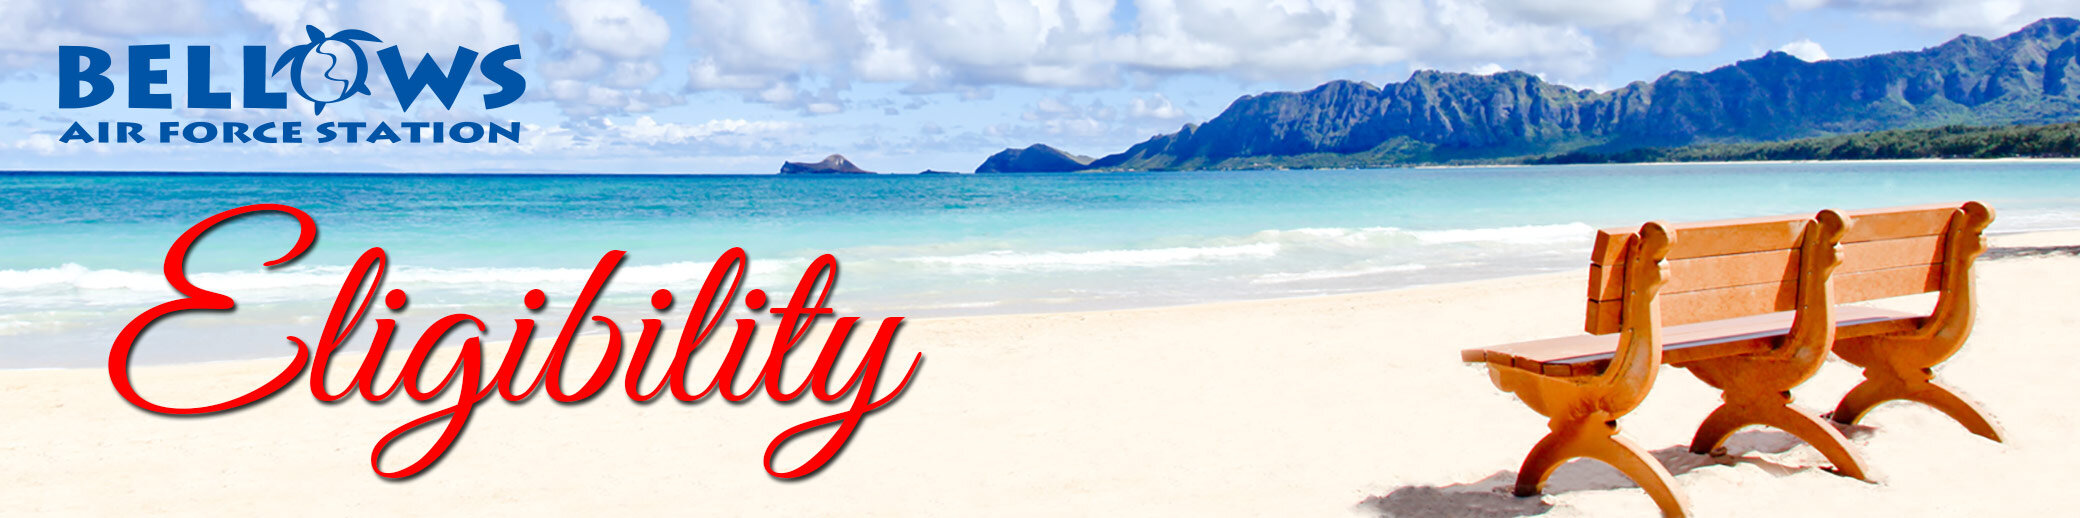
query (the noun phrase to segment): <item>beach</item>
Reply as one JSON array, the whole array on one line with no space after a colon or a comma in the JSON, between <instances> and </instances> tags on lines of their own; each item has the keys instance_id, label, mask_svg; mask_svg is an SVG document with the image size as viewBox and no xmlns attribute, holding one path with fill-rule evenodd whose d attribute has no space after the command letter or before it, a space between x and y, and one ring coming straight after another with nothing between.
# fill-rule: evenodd
<instances>
[{"instance_id":1,"label":"beach","mask_svg":"<svg viewBox=\"0 0 2080 518\"><path fill-rule=\"evenodd\" d=\"M230 413L180 418L147 413L118 398L103 368L2 371L0 492L7 514L546 514L628 512L781 516L1176 515L1617 516L1654 514L1654 504L1615 471L1586 460L1562 468L1542 498L1517 499L1505 493L1524 454L1545 431L1544 420L1490 384L1481 366L1458 363L1459 349L1579 333L1583 272L1573 271L1361 293L1128 310L920 319L906 322L893 349L891 376L919 352L925 361L900 399L868 416L841 455L811 477L772 479L760 467L763 448L781 430L842 409L814 403L629 402L617 376L600 395L581 403L487 401L443 460L416 478L392 482L371 472L368 452L387 431L453 400L317 403L299 378L278 396ZM2080 318L2070 306L2080 287L2080 231L1995 236L1993 257L1979 264L1980 316L1972 341L1939 371L1940 378L1982 403L2007 430L2008 443L1984 441L1931 409L1900 403L1883 406L1847 432L1881 480L1873 485L1827 473L1819 453L1774 430L1750 429L1734 436L1724 459L1688 454L1683 445L1718 400L1715 391L1678 369L1667 368L1643 406L1622 421L1623 431L1666 463L1698 516L1947 515L2056 515L2071 511L2059 488L2080 484L2080 448L2069 439L2080 410L2061 398L2080 385L2065 369L2080 359ZM283 358L139 367L139 390L161 404L210 404L250 390L282 368ZM1860 378L1852 366L1834 360L1795 393L1806 407L1827 408ZM422 452L435 434L421 432L398 445L384 465L394 470ZM819 433L781 450L779 465L796 466L823 442ZM347 352L332 369L331 387L343 387L360 355ZM1928 306L1924 296L1880 302L1901 309ZM572 356L597 355L599 336Z\"/></svg>"}]
</instances>

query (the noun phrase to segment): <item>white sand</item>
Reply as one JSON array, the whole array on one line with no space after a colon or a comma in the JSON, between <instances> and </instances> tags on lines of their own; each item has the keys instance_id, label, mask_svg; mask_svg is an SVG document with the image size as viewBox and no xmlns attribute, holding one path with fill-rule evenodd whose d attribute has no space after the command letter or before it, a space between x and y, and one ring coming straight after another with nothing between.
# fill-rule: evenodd
<instances>
[{"instance_id":1,"label":"white sand","mask_svg":"<svg viewBox=\"0 0 2080 518\"><path fill-rule=\"evenodd\" d=\"M604 393L584 404L487 402L448 456L423 476L401 483L379 479L368 466L369 450L388 431L435 408L407 402L318 404L302 379L271 400L237 412L191 419L148 414L120 400L101 369L0 372L0 513L312 514L646 512L793 516L1172 515L1311 516L1389 511L1405 515L1516 516L1550 505L1549 516L1652 515L1653 502L1610 470L1587 460L1561 469L1543 500L1503 495L1523 454L1545 431L1543 419L1491 386L1481 368L1457 362L1458 349L1580 332L1581 273L1416 288L1358 295L1124 311L914 321L897 340L895 371L921 350L927 362L903 398L871 416L838 459L807 481L772 480L760 467L763 448L780 430L838 410L813 403L629 403L616 376ZM1643 407L1623 421L1626 434L1659 454L1700 516L1898 515L2065 515L2071 488L2080 485L2076 367L2080 361L2080 257L2057 255L1994 260L1981 264L1982 312L1976 335L1940 376L1984 404L2010 434L2004 445L1977 438L1932 410L1898 402L1878 409L1851 435L1883 482L1870 484L1829 474L1820 455L1773 430L1746 430L1730 446L1739 458L1722 462L1684 452L1683 445L1718 397L1680 369L1667 371ZM137 375L145 395L169 403L210 403L251 388L283 365L281 360L144 368ZM1805 405L1828 408L1859 376L1838 361L1797 391ZM2080 233L2001 236L1996 247L2080 245ZM426 440L403 445L386 466L402 466L426 446ZM799 463L821 436L788 449L782 465ZM334 369L334 387L349 376L349 360Z\"/></svg>"}]
</instances>

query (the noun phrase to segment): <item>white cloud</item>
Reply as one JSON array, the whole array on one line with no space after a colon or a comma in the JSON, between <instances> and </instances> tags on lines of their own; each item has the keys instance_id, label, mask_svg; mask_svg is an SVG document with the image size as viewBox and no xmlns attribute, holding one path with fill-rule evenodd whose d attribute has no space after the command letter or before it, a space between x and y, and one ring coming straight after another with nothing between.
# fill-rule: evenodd
<instances>
[{"instance_id":1,"label":"white cloud","mask_svg":"<svg viewBox=\"0 0 2080 518\"><path fill-rule=\"evenodd\" d=\"M410 57L427 53L442 57L447 53L438 49L462 46L485 52L521 41L519 28L508 15L504 4L496 0L372 0L345 2L333 0L240 0L247 12L273 29L278 43L297 44L306 42L305 25L313 25L329 32L352 28L367 31L391 45L396 45Z\"/></svg>"},{"instance_id":2,"label":"white cloud","mask_svg":"<svg viewBox=\"0 0 2080 518\"><path fill-rule=\"evenodd\" d=\"M555 7L556 17L570 27L568 45L557 49L537 69L551 84L537 98L545 97L557 104L564 114L575 117L590 117L648 112L658 107L678 104L682 101L678 96L650 90L649 85L662 74L660 56L670 38L669 24L657 12L635 0L559 0Z\"/></svg>"},{"instance_id":3,"label":"white cloud","mask_svg":"<svg viewBox=\"0 0 2080 518\"><path fill-rule=\"evenodd\" d=\"M204 0L71 0L65 2L67 10L65 20L87 31L102 34L132 36L178 34L189 35L210 33L213 29L206 15L207 7Z\"/></svg>"},{"instance_id":4,"label":"white cloud","mask_svg":"<svg viewBox=\"0 0 2080 518\"><path fill-rule=\"evenodd\" d=\"M799 128L798 124L781 121L754 121L739 119L720 119L694 124L659 122L647 116L643 116L626 125L616 124L610 119L602 119L603 126L623 140L632 143L655 144L677 144L728 136L753 136L789 132Z\"/></svg>"},{"instance_id":5,"label":"white cloud","mask_svg":"<svg viewBox=\"0 0 2080 518\"><path fill-rule=\"evenodd\" d=\"M847 2L689 0L693 45L699 54L688 68L691 89L754 92L820 78L909 83L911 93L932 93L998 85L1079 88L1118 86L1137 73L1160 77L1189 74L1245 79L1314 80L1360 68L1404 64L1418 58L1434 66L1466 70L1491 63L1563 79L1586 80L1605 70L1605 57L1623 55L1623 47L1636 47L1665 56L1698 56L1720 49L1725 15L1716 0L1282 0L855 0Z\"/></svg>"},{"instance_id":6,"label":"white cloud","mask_svg":"<svg viewBox=\"0 0 2080 518\"><path fill-rule=\"evenodd\" d=\"M2074 16L2080 13L2080 0L1786 0L1785 5L1794 10L1833 8L1856 12L1868 17L1881 20L1904 20L1926 27L1969 32L1983 36L1996 36L2010 32L2038 19L2055 16Z\"/></svg>"},{"instance_id":7,"label":"white cloud","mask_svg":"<svg viewBox=\"0 0 2080 518\"><path fill-rule=\"evenodd\" d=\"M853 29L849 25L828 23L823 19L848 6L832 2L822 11L806 0L774 0L751 2L728 0L690 0L689 5L693 28L691 38L702 55L692 72L695 88L762 89L785 79L806 67L829 64L841 47L832 43L834 39L848 39L832 32Z\"/></svg>"},{"instance_id":8,"label":"white cloud","mask_svg":"<svg viewBox=\"0 0 2080 518\"><path fill-rule=\"evenodd\" d=\"M14 142L12 147L43 155L50 155L58 153L58 136L45 133L32 133Z\"/></svg>"},{"instance_id":9,"label":"white cloud","mask_svg":"<svg viewBox=\"0 0 2080 518\"><path fill-rule=\"evenodd\" d=\"M1724 24L1725 15L1717 0L1492 0L1487 3L1488 10L1503 19L1534 24L1539 26L1576 28L1598 34L1606 43L1640 47L1662 56L1694 56L1708 54L1720 48L1723 43L1720 27Z\"/></svg>"},{"instance_id":10,"label":"white cloud","mask_svg":"<svg viewBox=\"0 0 2080 518\"><path fill-rule=\"evenodd\" d=\"M1809 39L1800 39L1786 44L1776 49L1805 61L1814 62L1830 59L1828 54L1821 45Z\"/></svg>"},{"instance_id":11,"label":"white cloud","mask_svg":"<svg viewBox=\"0 0 2080 518\"><path fill-rule=\"evenodd\" d=\"M190 35L205 34L211 30L202 0L86 0L69 2L54 0L0 0L0 70L35 67L54 56L60 45L85 45L105 47L145 35Z\"/></svg>"},{"instance_id":12,"label":"white cloud","mask_svg":"<svg viewBox=\"0 0 2080 518\"><path fill-rule=\"evenodd\" d=\"M1168 120L1182 119L1187 116L1183 111L1174 106L1170 100L1162 94L1158 93L1148 98L1136 98L1131 101L1130 113L1135 117Z\"/></svg>"},{"instance_id":13,"label":"white cloud","mask_svg":"<svg viewBox=\"0 0 2080 518\"><path fill-rule=\"evenodd\" d=\"M631 60L649 58L661 52L669 37L669 26L659 14L636 0L559 0L556 5L560 17L571 26L571 34L576 47L618 59Z\"/></svg>"},{"instance_id":14,"label":"white cloud","mask_svg":"<svg viewBox=\"0 0 2080 518\"><path fill-rule=\"evenodd\" d=\"M1089 139L1097 137L1108 137L1117 126L1114 122L1119 118L1116 110L1095 99L1085 104L1078 103L1066 95L1040 98L1021 118L1036 125L1040 133L1050 137L1064 137L1074 139Z\"/></svg>"}]
</instances>

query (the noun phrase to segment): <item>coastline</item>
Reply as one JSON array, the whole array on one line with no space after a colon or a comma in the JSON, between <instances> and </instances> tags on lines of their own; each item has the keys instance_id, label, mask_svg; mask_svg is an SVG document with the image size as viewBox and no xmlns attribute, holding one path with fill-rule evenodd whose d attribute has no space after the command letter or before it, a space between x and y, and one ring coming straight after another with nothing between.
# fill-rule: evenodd
<instances>
[{"instance_id":1,"label":"coastline","mask_svg":"<svg viewBox=\"0 0 2080 518\"><path fill-rule=\"evenodd\" d=\"M274 397L236 412L192 419L144 413L113 395L103 369L0 371L0 413L18 417L4 433L0 496L23 513L310 512L309 502L338 502L315 514L678 511L738 514L1035 515L1031 502L1049 502L1045 514L1415 514L1552 504L1554 516L1652 511L1652 503L1605 468L1584 462L1565 467L1543 501L1501 495L1525 449L1545 431L1542 420L1490 385L1481 368L1457 362L1460 348L1578 333L1581 274L1569 272L1336 295L1106 311L928 319L906 323L891 355L894 370L920 351L928 363L902 398L871 415L838 458L810 479L786 483L762 473L760 451L779 431L842 408L754 399L741 404L631 403L615 381L587 402L559 405L539 396L521 403L484 403L448 456L410 483L391 483L370 473L369 450L390 429L453 402L452 391L428 403L317 403L301 378ZM1669 368L1645 405L1625 421L1627 433L1669 463L1700 515L1879 513L1912 515L1998 506L1996 514L2058 514L2066 505L2038 489L2080 482L2067 467L2080 459L2063 425L2080 421L2080 410L2043 396L2076 388L2058 368L2080 358L2080 349L2065 346L2080 327L2061 305L2041 303L2080 292L2080 258L2064 251L1981 263L1982 317L1973 341L1941 372L1945 380L1986 404L2013 436L2005 445L1977 439L1930 409L1887 405L1849 434L1885 478L1875 486L1825 473L1818 453L1771 430L1737 434L1730 462L1680 452L1718 395L1680 370ZM162 404L206 404L249 390L281 367L281 359L139 367L140 391ZM1837 361L1798 391L1807 406L1827 406L1858 378ZM1993 237L1999 249L2074 247L2080 231ZM384 466L396 469L424 450L436 433L421 431L396 446ZM779 465L799 464L823 437L815 434L781 452ZM360 357L346 352L331 369L330 387L344 387ZM220 484L203 488L145 482L206 476ZM721 359L716 352L697 356L692 372L711 372ZM572 358L597 358L597 338L585 341ZM126 433L143 423L165 432L147 436ZM1886 304L1911 307L1928 301L1909 297ZM789 368L790 384L809 369Z\"/></svg>"},{"instance_id":2,"label":"coastline","mask_svg":"<svg viewBox=\"0 0 2080 518\"><path fill-rule=\"evenodd\" d=\"M847 177L975 176L1134 173L1183 173L1237 171L1332 170L1463 169L1569 166L1629 166L1850 163L1876 164L1897 163L2080 163L2080 157L2038 157L2014 156L1994 158L1909 158L1798 160L1609 162L1569 164L1416 164L1353 168L1337 167L1311 168L1211 169L1087 170L1059 172L1001 172L981 173L939 172L935 174L900 172L877 172L861 175L836 175ZM227 176L274 175L281 176L393 176L578 177L606 176L611 177L779 177L782 173L745 171L730 172L640 171L573 172L558 170L490 170L465 172L404 170L308 171L234 170L84 170L25 169L21 170L0 170L0 174L60 176L160 175ZM785 175L790 176L831 177L815 175Z\"/></svg>"},{"instance_id":3,"label":"coastline","mask_svg":"<svg viewBox=\"0 0 2080 518\"><path fill-rule=\"evenodd\" d=\"M1602 167L1693 165L1764 165L1849 163L1860 164L1966 163L2032 163L2055 164L2080 164L2080 158L2056 157L2003 157L1999 158L1950 158L1872 159L1804 160L1705 161L1672 161L1616 162L1569 164L1512 164L1420 165L1406 166L1410 169L1457 169L1533 167L1597 166Z\"/></svg>"}]
</instances>

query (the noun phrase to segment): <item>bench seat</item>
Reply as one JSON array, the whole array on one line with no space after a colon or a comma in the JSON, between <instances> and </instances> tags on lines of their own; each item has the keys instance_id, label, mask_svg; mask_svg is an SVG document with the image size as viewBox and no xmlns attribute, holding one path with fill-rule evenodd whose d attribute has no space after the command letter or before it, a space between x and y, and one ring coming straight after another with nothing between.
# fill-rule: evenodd
<instances>
[{"instance_id":1,"label":"bench seat","mask_svg":"<svg viewBox=\"0 0 2080 518\"><path fill-rule=\"evenodd\" d=\"M1763 351L1772 347L1771 341L1788 335L1796 311L1786 311L1721 320L1663 327L1663 361L1669 365ZM1581 335L1462 350L1462 361L1508 366L1556 377L1591 376L1599 374L1607 367L1618 346L1619 334ZM1835 310L1837 325L1836 340L1911 330L1917 328L1929 315L1858 306L1838 306Z\"/></svg>"}]
</instances>

